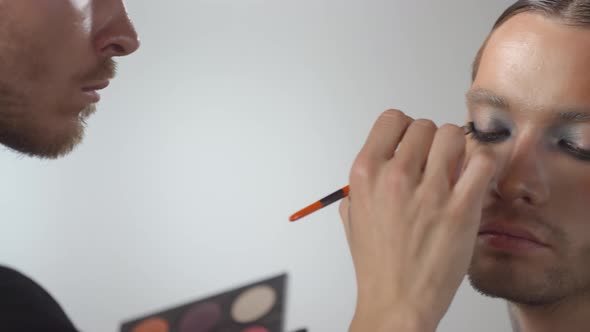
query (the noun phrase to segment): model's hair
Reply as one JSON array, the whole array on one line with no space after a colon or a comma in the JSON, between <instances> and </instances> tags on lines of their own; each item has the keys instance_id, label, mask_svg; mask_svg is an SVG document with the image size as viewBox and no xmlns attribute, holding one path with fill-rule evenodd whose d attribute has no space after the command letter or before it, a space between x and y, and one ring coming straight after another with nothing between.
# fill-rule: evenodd
<instances>
[{"instance_id":1,"label":"model's hair","mask_svg":"<svg viewBox=\"0 0 590 332\"><path fill-rule=\"evenodd\" d=\"M492 32L494 31L509 19L517 14L525 12L535 12L549 17L553 17L558 19L565 24L586 27L590 27L590 0L519 0L505 10L495 23L493 27ZM473 63L472 70L472 80L475 80L483 52L489 39L489 35L479 50Z\"/></svg>"}]
</instances>

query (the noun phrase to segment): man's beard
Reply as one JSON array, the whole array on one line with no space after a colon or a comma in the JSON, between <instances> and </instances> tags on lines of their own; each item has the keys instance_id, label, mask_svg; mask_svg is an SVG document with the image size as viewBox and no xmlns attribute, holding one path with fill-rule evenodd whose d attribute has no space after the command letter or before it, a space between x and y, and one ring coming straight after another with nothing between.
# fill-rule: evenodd
<instances>
[{"instance_id":1,"label":"man's beard","mask_svg":"<svg viewBox=\"0 0 590 332\"><path fill-rule=\"evenodd\" d=\"M66 155L82 142L86 125L86 121L96 110L96 105L92 104L79 111L77 115L55 104L44 113L44 110L34 109L34 104L31 97L17 91L7 83L0 81L0 143L13 150L29 156L50 159L55 159ZM115 77L116 65L112 58L104 61L87 73L76 79L82 82L88 82L105 80ZM49 114L49 119L45 120L40 118L44 114ZM60 115L64 117L59 119Z\"/></svg>"},{"instance_id":2,"label":"man's beard","mask_svg":"<svg viewBox=\"0 0 590 332\"><path fill-rule=\"evenodd\" d=\"M38 119L30 118L28 113L16 118L2 116L2 110L6 110L7 105L0 104L0 144L1 144L15 151L28 156L49 159L55 159L66 155L82 142L86 125L86 119L95 112L96 106L92 104L81 110L79 116L73 116L64 123L60 124L59 128L52 128L51 124L44 125Z\"/></svg>"}]
</instances>

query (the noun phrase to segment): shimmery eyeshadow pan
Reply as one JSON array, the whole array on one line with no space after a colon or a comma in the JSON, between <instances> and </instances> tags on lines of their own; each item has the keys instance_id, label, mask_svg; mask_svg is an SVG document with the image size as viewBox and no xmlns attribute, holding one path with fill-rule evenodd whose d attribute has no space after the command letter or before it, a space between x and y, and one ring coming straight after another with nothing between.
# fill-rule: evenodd
<instances>
[{"instance_id":1,"label":"shimmery eyeshadow pan","mask_svg":"<svg viewBox=\"0 0 590 332\"><path fill-rule=\"evenodd\" d=\"M250 323L256 321L267 314L274 306L277 298L276 291L271 287L267 285L262 285L260 286L254 287L247 290L240 294L233 304L231 310L231 314L234 320L241 323Z\"/></svg>"},{"instance_id":2,"label":"shimmery eyeshadow pan","mask_svg":"<svg viewBox=\"0 0 590 332\"><path fill-rule=\"evenodd\" d=\"M257 326L253 326L255 327L250 327L243 330L240 332L270 332L269 330L263 327Z\"/></svg>"},{"instance_id":3,"label":"shimmery eyeshadow pan","mask_svg":"<svg viewBox=\"0 0 590 332\"><path fill-rule=\"evenodd\" d=\"M179 323L179 332L206 332L212 330L218 323L222 316L220 304L212 302L201 304L195 305L184 314Z\"/></svg>"},{"instance_id":4,"label":"shimmery eyeshadow pan","mask_svg":"<svg viewBox=\"0 0 590 332\"><path fill-rule=\"evenodd\" d=\"M150 318L142 321L134 327L131 331L134 332L169 332L169 325L167 321L161 318L153 317L155 318Z\"/></svg>"}]
</instances>

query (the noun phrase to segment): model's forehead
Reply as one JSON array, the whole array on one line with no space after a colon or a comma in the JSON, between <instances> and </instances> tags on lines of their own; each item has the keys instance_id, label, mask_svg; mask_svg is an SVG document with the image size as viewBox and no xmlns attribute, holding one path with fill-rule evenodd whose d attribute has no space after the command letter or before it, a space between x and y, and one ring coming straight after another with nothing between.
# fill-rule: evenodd
<instances>
[{"instance_id":1,"label":"model's forehead","mask_svg":"<svg viewBox=\"0 0 590 332\"><path fill-rule=\"evenodd\" d=\"M493 90L500 94L518 99L533 106L540 107L557 104L590 104L590 29L569 25L558 19L547 17L537 13L521 13L509 19L492 34L483 53L474 86Z\"/></svg>"}]
</instances>

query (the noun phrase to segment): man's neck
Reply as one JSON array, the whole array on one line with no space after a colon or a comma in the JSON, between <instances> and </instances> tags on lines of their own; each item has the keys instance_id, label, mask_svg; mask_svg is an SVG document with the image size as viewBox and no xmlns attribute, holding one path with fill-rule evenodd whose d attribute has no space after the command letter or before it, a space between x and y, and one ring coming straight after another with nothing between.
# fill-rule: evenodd
<instances>
[{"instance_id":1,"label":"man's neck","mask_svg":"<svg viewBox=\"0 0 590 332\"><path fill-rule=\"evenodd\" d=\"M558 303L546 306L531 306L512 303L509 304L509 311L512 324L513 332L553 332L557 331L580 332L587 332L590 325L590 299L587 298L568 301L565 300Z\"/></svg>"},{"instance_id":2,"label":"man's neck","mask_svg":"<svg viewBox=\"0 0 590 332\"><path fill-rule=\"evenodd\" d=\"M513 332L522 332L522 330L520 326L520 321L519 323L517 316L516 318L515 310L512 304L508 304L508 308L512 329Z\"/></svg>"}]
</instances>

